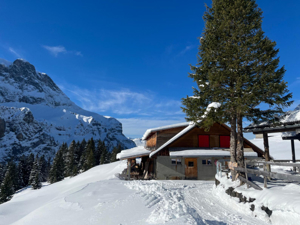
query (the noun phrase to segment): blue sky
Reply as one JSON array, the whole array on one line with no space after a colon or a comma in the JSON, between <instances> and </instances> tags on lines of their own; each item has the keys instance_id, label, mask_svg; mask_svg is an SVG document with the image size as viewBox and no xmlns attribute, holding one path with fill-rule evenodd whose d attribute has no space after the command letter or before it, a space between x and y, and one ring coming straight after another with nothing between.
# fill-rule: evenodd
<instances>
[{"instance_id":1,"label":"blue sky","mask_svg":"<svg viewBox=\"0 0 300 225\"><path fill-rule=\"evenodd\" d=\"M184 121L184 115L180 110L181 98L192 94L193 81L187 77L190 71L189 64L195 65L197 61L197 48L199 44L198 40L204 28L204 23L202 17L205 10L204 3L211 4L211 0L203 1L169 1L165 0L141 1L125 0L103 1L23 1L17 0L13 1L3 0L0 6L0 57L12 61L18 58L23 58L36 66L37 70L47 73L75 103L88 110L118 118L123 124L125 135L132 137L140 137L147 128L165 125ZM281 63L287 70L285 77L295 102L291 109L300 103L300 75L299 71L300 57L300 28L300 0L257 0L258 5L263 9L263 29L269 38L277 42Z\"/></svg>"}]
</instances>

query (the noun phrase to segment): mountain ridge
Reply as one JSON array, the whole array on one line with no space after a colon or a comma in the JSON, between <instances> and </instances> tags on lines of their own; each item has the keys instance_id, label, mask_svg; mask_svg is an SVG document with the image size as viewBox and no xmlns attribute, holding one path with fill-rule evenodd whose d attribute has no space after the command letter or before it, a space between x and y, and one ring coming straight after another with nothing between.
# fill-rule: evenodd
<instances>
[{"instance_id":1,"label":"mountain ridge","mask_svg":"<svg viewBox=\"0 0 300 225\"><path fill-rule=\"evenodd\" d=\"M119 121L112 117L104 116L83 109L70 100L46 73L37 72L33 65L23 59L18 59L11 63L6 60L0 60L0 146L0 161L7 160L13 157L17 158L22 154L44 154L52 158L59 145L65 142L69 144L72 140L79 141L92 138L103 140L110 150L119 143L123 149L135 147L134 142L125 137L122 132L122 125Z\"/></svg>"}]
</instances>

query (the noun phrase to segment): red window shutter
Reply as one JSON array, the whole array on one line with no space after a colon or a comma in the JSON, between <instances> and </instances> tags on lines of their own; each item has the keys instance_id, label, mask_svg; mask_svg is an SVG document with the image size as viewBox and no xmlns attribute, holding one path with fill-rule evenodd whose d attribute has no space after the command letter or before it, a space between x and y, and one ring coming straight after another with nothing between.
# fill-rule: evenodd
<instances>
[{"instance_id":1,"label":"red window shutter","mask_svg":"<svg viewBox=\"0 0 300 225\"><path fill-rule=\"evenodd\" d=\"M199 147L208 147L209 149L210 145L209 140L209 135L199 135Z\"/></svg>"},{"instance_id":2,"label":"red window shutter","mask_svg":"<svg viewBox=\"0 0 300 225\"><path fill-rule=\"evenodd\" d=\"M230 136L220 136L220 147L223 148L230 148Z\"/></svg>"}]
</instances>

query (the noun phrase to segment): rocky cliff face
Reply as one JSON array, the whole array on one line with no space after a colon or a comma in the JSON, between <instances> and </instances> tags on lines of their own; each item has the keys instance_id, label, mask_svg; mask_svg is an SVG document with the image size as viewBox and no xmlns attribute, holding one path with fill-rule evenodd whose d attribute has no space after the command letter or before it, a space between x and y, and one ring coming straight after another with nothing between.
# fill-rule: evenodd
<instances>
[{"instance_id":1,"label":"rocky cliff face","mask_svg":"<svg viewBox=\"0 0 300 225\"><path fill-rule=\"evenodd\" d=\"M6 160L12 157L18 158L21 154L29 154L32 152L35 154L44 154L48 156L53 156L61 143L65 142L69 143L73 140L80 141L84 138L87 139L93 138L103 140L110 149L119 144L124 148L130 148L135 146L134 142L126 138L122 133L122 124L114 118L101 116L101 115L84 110L72 102L58 87L47 74L43 73L37 72L34 66L24 60L18 59L11 64L3 63L0 59L0 161Z\"/></svg>"}]
</instances>

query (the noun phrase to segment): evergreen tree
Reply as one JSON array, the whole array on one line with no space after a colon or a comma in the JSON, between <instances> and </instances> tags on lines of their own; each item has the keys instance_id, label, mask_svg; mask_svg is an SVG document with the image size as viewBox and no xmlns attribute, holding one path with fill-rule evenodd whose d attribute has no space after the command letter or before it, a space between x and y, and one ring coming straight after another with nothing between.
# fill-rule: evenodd
<instances>
[{"instance_id":1,"label":"evergreen tree","mask_svg":"<svg viewBox=\"0 0 300 225\"><path fill-rule=\"evenodd\" d=\"M5 175L5 166L4 165L0 163L0 186L1 188L1 184L4 179Z\"/></svg>"},{"instance_id":2,"label":"evergreen tree","mask_svg":"<svg viewBox=\"0 0 300 225\"><path fill-rule=\"evenodd\" d=\"M60 148L61 152L62 152L62 156L64 164L64 177L70 176L67 173L68 169L67 168L68 163L69 165L70 158L69 149L67 143L63 143Z\"/></svg>"},{"instance_id":3,"label":"evergreen tree","mask_svg":"<svg viewBox=\"0 0 300 225\"><path fill-rule=\"evenodd\" d=\"M36 158L34 162L30 176L29 182L33 189L38 189L42 187L41 180L42 180L41 173L41 167L40 162L41 162L38 156L36 156Z\"/></svg>"},{"instance_id":4,"label":"evergreen tree","mask_svg":"<svg viewBox=\"0 0 300 225\"><path fill-rule=\"evenodd\" d=\"M14 186L14 174L15 176L13 169L14 171L13 165L11 162L5 174L4 180L2 182L0 189L0 204L8 201L12 198L15 191Z\"/></svg>"},{"instance_id":5,"label":"evergreen tree","mask_svg":"<svg viewBox=\"0 0 300 225\"><path fill-rule=\"evenodd\" d=\"M229 122L231 126L231 162L237 161L239 166L244 166L242 123L244 117L253 122L263 119L273 120L275 114L283 112L283 107L289 106L292 102L289 101L292 95L288 92L286 82L283 81L283 76L285 72L284 66L278 69L279 59L277 56L279 50L275 48L276 43L267 38L261 28L262 20L262 10L256 5L255 0L214 0L211 8L207 7L207 11L204 15L205 25L205 29L201 38L198 56L198 62L197 66L192 66L193 73L189 75L197 84L197 88L194 88L194 96L183 99L184 108L183 109L187 116L187 120L196 122L199 125L207 129L216 122L224 123ZM219 108L212 110L207 109L208 105L213 102L217 102L221 104ZM261 110L259 107L261 103L266 103L271 107L267 110Z\"/></svg>"},{"instance_id":6,"label":"evergreen tree","mask_svg":"<svg viewBox=\"0 0 300 225\"><path fill-rule=\"evenodd\" d=\"M95 166L95 143L92 137L88 142L86 148L85 154L86 154L83 170L85 171Z\"/></svg>"},{"instance_id":7,"label":"evergreen tree","mask_svg":"<svg viewBox=\"0 0 300 225\"><path fill-rule=\"evenodd\" d=\"M68 153L69 151L69 158L68 162L65 164L66 172L67 176L74 176L73 171L74 173L74 167L76 167L75 162L75 154L76 146L76 142L73 140L70 145L69 148Z\"/></svg>"},{"instance_id":8,"label":"evergreen tree","mask_svg":"<svg viewBox=\"0 0 300 225\"><path fill-rule=\"evenodd\" d=\"M110 153L110 151L109 153L106 147L105 147L102 152L100 162L100 164L106 164L110 162L110 156L111 158Z\"/></svg>"},{"instance_id":9,"label":"evergreen tree","mask_svg":"<svg viewBox=\"0 0 300 225\"><path fill-rule=\"evenodd\" d=\"M84 168L84 164L86 160L86 147L87 143L86 143L85 139L83 139L80 145L79 153L80 157L78 165L78 171L82 171Z\"/></svg>"},{"instance_id":10,"label":"evergreen tree","mask_svg":"<svg viewBox=\"0 0 300 225\"><path fill-rule=\"evenodd\" d=\"M47 160L46 160L44 155L42 155L39 159L40 171L41 181L44 182L48 180L49 172L49 164Z\"/></svg>"},{"instance_id":11,"label":"evergreen tree","mask_svg":"<svg viewBox=\"0 0 300 225\"><path fill-rule=\"evenodd\" d=\"M32 153L26 158L25 169L23 179L23 180L25 184L26 185L30 185L29 180L31 171L33 166L34 160L34 156Z\"/></svg>"},{"instance_id":12,"label":"evergreen tree","mask_svg":"<svg viewBox=\"0 0 300 225\"><path fill-rule=\"evenodd\" d=\"M12 162L9 162L9 167L8 165L10 172L11 177L12 175L13 182L13 186L15 191L17 191L19 188L20 187L19 180L18 172L17 167L14 161L10 161Z\"/></svg>"},{"instance_id":13,"label":"evergreen tree","mask_svg":"<svg viewBox=\"0 0 300 225\"><path fill-rule=\"evenodd\" d=\"M18 182L17 180L18 185L17 190L22 188L26 186L25 182L24 181L24 175L26 167L24 166L26 166L25 163L26 161L21 159L23 158L21 156L17 169L17 176Z\"/></svg>"},{"instance_id":14,"label":"evergreen tree","mask_svg":"<svg viewBox=\"0 0 300 225\"><path fill-rule=\"evenodd\" d=\"M62 146L61 146L59 150L57 152L54 158L52 166L50 170L49 177L49 179L50 183L54 183L60 181L64 179L64 167L63 152L64 150Z\"/></svg>"},{"instance_id":15,"label":"evergreen tree","mask_svg":"<svg viewBox=\"0 0 300 225\"><path fill-rule=\"evenodd\" d=\"M117 154L121 152L121 148L122 149L120 144L118 144L118 146L113 148L111 155L111 157L110 162L114 162L117 161L117 157L116 159Z\"/></svg>"},{"instance_id":16,"label":"evergreen tree","mask_svg":"<svg viewBox=\"0 0 300 225\"><path fill-rule=\"evenodd\" d=\"M95 150L95 164L98 165L100 164L100 161L102 153L103 152L105 147L105 143L103 142L99 139L97 143L97 148Z\"/></svg>"},{"instance_id":17,"label":"evergreen tree","mask_svg":"<svg viewBox=\"0 0 300 225\"><path fill-rule=\"evenodd\" d=\"M81 156L80 151L80 142L77 142L75 145L73 157L74 163L73 165L72 176L76 176L77 175L79 171L79 168L80 154Z\"/></svg>"}]
</instances>

